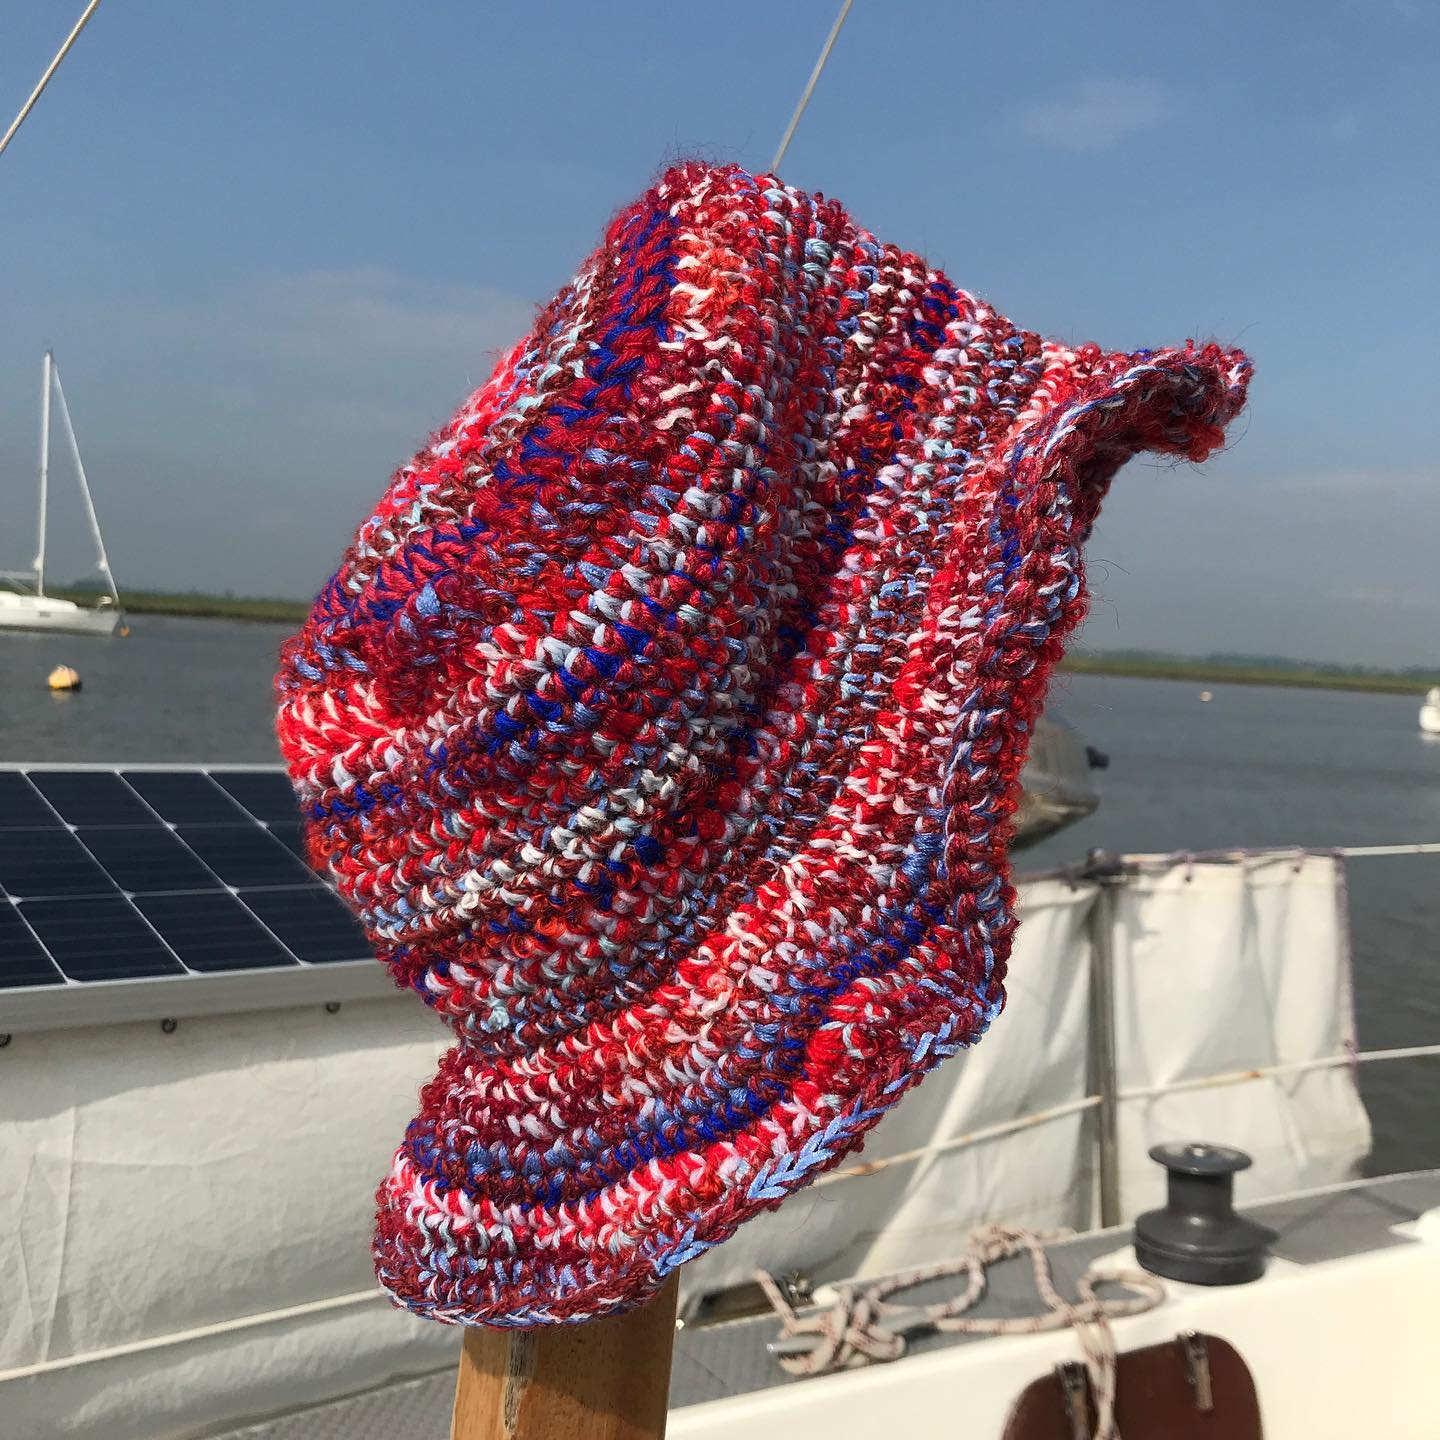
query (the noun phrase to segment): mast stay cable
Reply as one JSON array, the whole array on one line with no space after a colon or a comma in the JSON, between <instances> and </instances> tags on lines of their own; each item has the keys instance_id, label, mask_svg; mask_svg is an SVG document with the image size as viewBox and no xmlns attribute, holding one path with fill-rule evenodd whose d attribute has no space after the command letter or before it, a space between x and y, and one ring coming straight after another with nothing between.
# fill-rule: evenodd
<instances>
[{"instance_id":1,"label":"mast stay cable","mask_svg":"<svg viewBox=\"0 0 1440 1440\"><path fill-rule=\"evenodd\" d=\"M843 0L840 10L778 146L770 167L771 173L777 173L828 59L853 4L853 0Z\"/></svg>"},{"instance_id":2,"label":"mast stay cable","mask_svg":"<svg viewBox=\"0 0 1440 1440\"><path fill-rule=\"evenodd\" d=\"M87 518L96 550L98 568L105 579L114 603L120 605L120 596L110 566L78 444L57 367L52 360L51 369L55 395L68 440L71 454L76 469Z\"/></svg>"},{"instance_id":3,"label":"mast stay cable","mask_svg":"<svg viewBox=\"0 0 1440 1440\"><path fill-rule=\"evenodd\" d=\"M100 0L90 0L85 9L10 126L0 139L0 155L4 152L33 108L62 62L99 5Z\"/></svg>"}]
</instances>

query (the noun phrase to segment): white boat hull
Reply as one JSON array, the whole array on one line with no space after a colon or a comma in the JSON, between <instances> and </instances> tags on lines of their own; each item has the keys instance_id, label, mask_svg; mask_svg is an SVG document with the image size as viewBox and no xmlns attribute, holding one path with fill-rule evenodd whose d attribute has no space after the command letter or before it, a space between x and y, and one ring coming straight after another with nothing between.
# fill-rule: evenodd
<instances>
[{"instance_id":1,"label":"white boat hull","mask_svg":"<svg viewBox=\"0 0 1440 1440\"><path fill-rule=\"evenodd\" d=\"M1419 727L1422 733L1440 735L1440 694L1432 690L1427 696L1419 711Z\"/></svg>"},{"instance_id":2,"label":"white boat hull","mask_svg":"<svg viewBox=\"0 0 1440 1440\"><path fill-rule=\"evenodd\" d=\"M1364 1434L1391 1440L1431 1440L1437 1433L1437 1407L1430 1381L1435 1355L1434 1286L1440 1282L1440 1209L1399 1211L1401 1194L1432 1202L1437 1187L1432 1174L1309 1191L1256 1215L1306 1240L1290 1247L1283 1237L1263 1279L1249 1284L1205 1287L1164 1281L1165 1299L1157 1308L1112 1322L1119 1352L1171 1345L1188 1332L1222 1337L1240 1354L1254 1378L1266 1436L1277 1440L1340 1440ZM930 1346L901 1360L788 1384L773 1384L762 1345L779 1327L768 1318L741 1326L679 1332L675 1376L698 1395L720 1391L724 1397L677 1405L673 1394L667 1434L674 1440L727 1440L731 1436L789 1437L793 1440L872 1440L875 1436L937 1434L995 1437L1005 1433L1017 1398L1026 1387L1085 1354L1073 1328ZM1125 1232L1111 1231L1115 1250L1104 1254L1104 1231L1071 1243L1096 1254L1097 1267L1135 1270L1137 1263ZM937 1428L935 1419L962 1415L964 1424ZM1218 1398L1242 1388L1222 1379ZM1044 1313L1037 1297L1019 1313ZM1384 1217L1390 1206L1397 1224L1386 1231ZM278 1427L263 1440L281 1440Z\"/></svg>"},{"instance_id":3,"label":"white boat hull","mask_svg":"<svg viewBox=\"0 0 1440 1440\"><path fill-rule=\"evenodd\" d=\"M0 630L19 630L108 636L115 632L124 619L123 611L115 607L85 608L65 599L0 592Z\"/></svg>"}]
</instances>

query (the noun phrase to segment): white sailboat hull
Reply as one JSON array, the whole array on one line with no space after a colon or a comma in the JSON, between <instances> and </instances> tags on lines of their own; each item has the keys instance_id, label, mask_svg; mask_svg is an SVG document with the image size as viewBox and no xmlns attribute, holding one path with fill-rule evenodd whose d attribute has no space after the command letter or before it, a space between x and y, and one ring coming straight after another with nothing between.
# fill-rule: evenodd
<instances>
[{"instance_id":1,"label":"white sailboat hull","mask_svg":"<svg viewBox=\"0 0 1440 1440\"><path fill-rule=\"evenodd\" d=\"M86 608L66 599L0 592L0 630L21 630L109 636L113 634L124 620L123 612L118 607Z\"/></svg>"},{"instance_id":2,"label":"white sailboat hull","mask_svg":"<svg viewBox=\"0 0 1440 1440\"><path fill-rule=\"evenodd\" d=\"M1422 733L1440 735L1440 689L1433 689L1427 693L1419 712L1419 727Z\"/></svg>"}]
</instances>

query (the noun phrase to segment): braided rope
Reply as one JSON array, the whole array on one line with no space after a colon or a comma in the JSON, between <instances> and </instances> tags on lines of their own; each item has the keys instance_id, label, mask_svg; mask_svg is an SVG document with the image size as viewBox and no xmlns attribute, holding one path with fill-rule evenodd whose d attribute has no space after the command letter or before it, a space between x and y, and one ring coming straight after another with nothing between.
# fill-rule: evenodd
<instances>
[{"instance_id":1,"label":"braided rope","mask_svg":"<svg viewBox=\"0 0 1440 1440\"><path fill-rule=\"evenodd\" d=\"M908 1271L862 1286L838 1286L833 1304L815 1313L799 1316L770 1273L758 1271L755 1277L781 1321L780 1340L814 1339L815 1344L800 1354L776 1353L777 1362L792 1376L808 1377L902 1358L912 1335L924 1332L1021 1335L1074 1328L1089 1375L1098 1418L1092 1440L1121 1440L1114 1416L1118 1356L1110 1320L1152 1310L1165 1301L1165 1290L1159 1279L1139 1269L1090 1269L1077 1280L1078 1301L1069 1300L1056 1289L1046 1244L1065 1237L1069 1232L1040 1233L993 1224L972 1232L966 1253L952 1261ZM1035 1288L1047 1311L1026 1317L985 1319L966 1314L986 1293L989 1266L1025 1251L1030 1255ZM951 1298L916 1310L888 1303L893 1295L923 1283L959 1276L965 1277L965 1290ZM1097 1291L1102 1284L1128 1287L1135 1295L1102 1299Z\"/></svg>"},{"instance_id":2,"label":"braided rope","mask_svg":"<svg viewBox=\"0 0 1440 1440\"><path fill-rule=\"evenodd\" d=\"M683 164L616 218L599 249L456 415L395 477L281 658L278 735L306 817L310 854L360 916L381 960L455 1031L378 1195L377 1273L399 1304L443 1322L524 1326L586 1319L645 1299L673 1269L839 1162L922 1075L979 1038L999 1010L1014 920L1006 847L1027 741L1063 640L1085 611L1080 549L1111 475L1139 449L1203 458L1243 402L1249 361L1213 345L1124 355L1047 343L852 222L840 205L737 168Z\"/></svg>"}]
</instances>

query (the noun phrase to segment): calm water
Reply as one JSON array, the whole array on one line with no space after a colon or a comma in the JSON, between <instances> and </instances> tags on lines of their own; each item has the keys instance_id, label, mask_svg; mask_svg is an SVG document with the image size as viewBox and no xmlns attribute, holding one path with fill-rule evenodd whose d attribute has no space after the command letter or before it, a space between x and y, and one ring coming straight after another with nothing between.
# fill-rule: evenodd
<instances>
[{"instance_id":1,"label":"calm water","mask_svg":"<svg viewBox=\"0 0 1440 1440\"><path fill-rule=\"evenodd\" d=\"M138 617L128 638L0 634L0 760L235 762L279 762L274 738L271 681L280 644L293 626ZM84 688L76 693L51 693L44 684L49 672L60 663L72 665L83 676Z\"/></svg>"},{"instance_id":2,"label":"calm water","mask_svg":"<svg viewBox=\"0 0 1440 1440\"><path fill-rule=\"evenodd\" d=\"M1200 704L1195 684L1078 676L1061 680L1052 701L1113 763L1101 777L1103 800L1097 815L1022 856L1022 869L1070 861L1097 845L1115 851L1380 844L1440 840L1440 745L1417 734L1416 698L1218 686L1213 703ZM285 626L137 618L130 639L106 641L70 637L0 636L0 760L265 762L277 759L271 728L270 678ZM1440 856L1351 861L1350 901L1360 1036L1365 1049L1440 1041ZM1440 1164L1440 1119L1432 1102L1440 1059L1365 1066L1360 1079L1376 1127L1376 1170ZM48 671L61 662L76 666L86 683L78 695L51 695L43 685Z\"/></svg>"}]
</instances>

